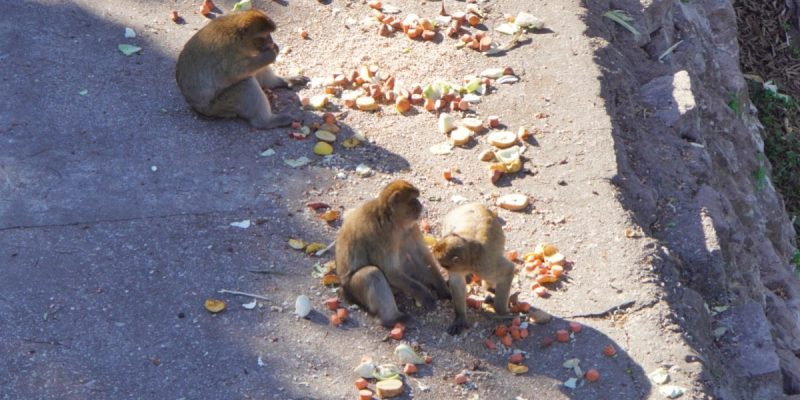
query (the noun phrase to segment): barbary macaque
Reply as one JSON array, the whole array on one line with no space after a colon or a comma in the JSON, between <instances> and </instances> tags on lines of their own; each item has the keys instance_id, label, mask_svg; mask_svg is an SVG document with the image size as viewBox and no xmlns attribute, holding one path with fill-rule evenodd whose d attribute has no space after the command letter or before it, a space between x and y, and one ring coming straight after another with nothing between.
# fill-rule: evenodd
<instances>
[{"instance_id":1,"label":"barbary macaque","mask_svg":"<svg viewBox=\"0 0 800 400\"><path fill-rule=\"evenodd\" d=\"M368 201L357 208L347 211L335 242L336 269L342 285L342 292L346 300L364 306L369 313L377 316L383 326L390 327L407 316L398 310L392 288L398 289L411 297L419 304L428 309L434 308L437 298L447 298L449 294L446 284L438 268L438 264L425 244L417 223L422 213L422 206L419 200L419 190L407 181L397 179L383 188L378 197Z\"/></svg>"},{"instance_id":2,"label":"barbary macaque","mask_svg":"<svg viewBox=\"0 0 800 400\"><path fill-rule=\"evenodd\" d=\"M472 203L460 206L445 215L444 228L445 236L433 246L433 254L439 263L448 273L448 282L455 311L455 319L448 329L448 334L457 335L468 326L466 316L466 277L470 274L477 274L488 286L495 289L494 309L498 315L508 314L509 295L514 274L514 264L504 256L505 238L504 233L496 215L481 203Z\"/></svg>"},{"instance_id":3,"label":"barbary macaque","mask_svg":"<svg viewBox=\"0 0 800 400\"><path fill-rule=\"evenodd\" d=\"M185 45L178 58L176 69L176 79L181 92L192 108L204 116L228 118L239 117L245 119L255 128L266 129L290 125L294 120L287 114L273 114L267 97L262 88L271 89L307 82L307 77L282 78L275 74L270 67L280 51L270 35L277 29L275 23L262 11L252 9L218 17L197 32Z\"/></svg>"}]
</instances>

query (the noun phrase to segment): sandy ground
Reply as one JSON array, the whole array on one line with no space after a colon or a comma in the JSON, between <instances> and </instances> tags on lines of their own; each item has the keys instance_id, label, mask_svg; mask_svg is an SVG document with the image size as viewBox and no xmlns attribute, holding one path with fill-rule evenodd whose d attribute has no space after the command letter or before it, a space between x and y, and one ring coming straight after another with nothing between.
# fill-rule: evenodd
<instances>
[{"instance_id":1,"label":"sandy ground","mask_svg":"<svg viewBox=\"0 0 800 400\"><path fill-rule=\"evenodd\" d=\"M546 21L547 29L526 35L522 43L502 56L490 57L468 49L458 50L450 37L431 42L381 36L361 22L371 12L364 2L254 1L277 21L276 42L289 50L275 66L283 75L298 70L317 80L364 65L376 65L403 86L440 79L455 82L488 68L512 67L520 82L498 85L466 114L482 118L496 114L511 131L524 126L537 134L526 143L525 170L492 185L478 153L490 147L484 134L446 156L433 155L428 149L445 138L436 130L436 116L421 109L403 116L387 105L373 113L334 108L342 127L333 157L326 160L310 152L315 141L289 139L290 128L254 132L243 121L199 119L184 102L174 82L174 62L184 42L207 22L195 1L27 1L8 6L0 26L0 93L0 305L0 399L158 398L162 399L357 398L352 370L364 354L389 364L396 342L383 340L387 332L365 313L354 310L343 327L331 327L321 301L336 294L310 275L314 265L331 259L310 257L285 245L290 237L329 243L339 223L328 225L303 206L309 201L324 201L338 209L357 206L394 178L408 179L422 190L427 219L438 235L442 216L460 200L492 202L498 194L529 194L532 205L520 213L500 209L509 248L525 254L541 242L555 243L573 264L567 278L552 288L549 299L533 298L529 278L521 276L516 285L522 298L555 316L551 323L530 328L530 337L512 346L527 353L528 374L516 377L505 370L508 351L486 349L482 343L496 323L488 313L470 311L471 330L454 338L444 332L453 315L449 301L428 314L402 303L416 317L404 340L417 345L434 360L407 381L405 398L564 399L624 399L661 398L645 374L660 365L672 366L672 382L688 389L684 398L703 397L697 385L698 366L682 363L689 351L675 328L662 324L669 310L657 277L645 257L653 241L626 237L626 230L637 231L611 182L617 173L615 143L593 56L596 45L586 34L586 11L578 1L497 0L478 4L487 11L486 29L500 24L504 15L527 11ZM276 90L274 108L308 124L321 121L322 111L301 110L298 97L322 94L321 86L298 91ZM602 374L599 383L578 382L576 390L560 385L575 374L561 365L573 357ZM437 16L441 2L394 1L401 15ZM585 326L569 343L540 348L540 342L566 326L571 319ZM310 297L316 310L308 320L293 316L294 300L300 293ZM222 288L264 295L253 311L239 306L250 298L218 293ZM213 316L202 308L205 298L223 298L229 309ZM341 141L357 132L370 140L352 151L342 148ZM452 376L476 364L468 385L455 386ZM141 46L142 52L126 58L116 48L121 42ZM311 165L292 169L281 160L309 156ZM376 171L363 179L354 170L362 162ZM441 179L445 168L458 169L455 183ZM614 359L600 354L608 343L619 349ZM464 10L468 3L447 0L449 11ZM187 23L175 24L167 17L175 8ZM245 229L229 225L244 219L253 223ZM218 8L229 12L232 1L217 1ZM124 38L124 27L133 28L136 38ZM603 313L621 306L626 308L613 316ZM309 40L299 38L300 28L309 31ZM260 156L268 148L277 154Z\"/></svg>"}]
</instances>

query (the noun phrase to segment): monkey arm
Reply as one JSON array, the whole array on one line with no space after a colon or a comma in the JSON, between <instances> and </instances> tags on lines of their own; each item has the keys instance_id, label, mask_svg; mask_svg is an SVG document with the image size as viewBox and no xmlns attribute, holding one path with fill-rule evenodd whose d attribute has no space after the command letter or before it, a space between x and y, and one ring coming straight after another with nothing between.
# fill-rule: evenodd
<instances>
[{"instance_id":1,"label":"monkey arm","mask_svg":"<svg viewBox=\"0 0 800 400\"><path fill-rule=\"evenodd\" d=\"M399 262L382 268L384 274L391 285L399 289L411 297L425 308L430 309L434 308L436 300L430 291L423 284L404 273L399 266Z\"/></svg>"}]
</instances>

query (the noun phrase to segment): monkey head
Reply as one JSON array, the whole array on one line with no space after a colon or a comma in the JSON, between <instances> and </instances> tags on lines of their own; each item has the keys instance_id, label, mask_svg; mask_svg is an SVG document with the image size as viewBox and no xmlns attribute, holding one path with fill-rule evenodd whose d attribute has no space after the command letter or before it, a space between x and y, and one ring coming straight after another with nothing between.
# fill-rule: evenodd
<instances>
[{"instance_id":1,"label":"monkey head","mask_svg":"<svg viewBox=\"0 0 800 400\"><path fill-rule=\"evenodd\" d=\"M238 38L244 42L248 51L254 55L266 52L272 52L276 58L279 52L279 48L270 35L276 30L276 25L264 12L253 9L239 13L238 18L236 32Z\"/></svg>"},{"instance_id":2,"label":"monkey head","mask_svg":"<svg viewBox=\"0 0 800 400\"><path fill-rule=\"evenodd\" d=\"M435 244L432 249L433 255L444 269L454 272L470 272L474 269L473 265L474 261L478 259L481 248L480 244L467 239L455 233L449 233Z\"/></svg>"},{"instance_id":3,"label":"monkey head","mask_svg":"<svg viewBox=\"0 0 800 400\"><path fill-rule=\"evenodd\" d=\"M379 202L384 208L384 215L391 218L395 223L399 223L405 230L413 225L420 219L422 212L422 205L418 198L420 193L419 190L410 183L404 180L396 180L387 185L381 192L379 196Z\"/></svg>"}]
</instances>

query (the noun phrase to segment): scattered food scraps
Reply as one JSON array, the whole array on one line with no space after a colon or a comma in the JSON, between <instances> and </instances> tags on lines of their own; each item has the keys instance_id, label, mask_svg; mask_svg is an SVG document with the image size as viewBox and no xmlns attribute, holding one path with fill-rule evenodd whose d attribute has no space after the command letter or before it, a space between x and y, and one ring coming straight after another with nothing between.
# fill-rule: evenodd
<instances>
[{"instance_id":1,"label":"scattered food scraps","mask_svg":"<svg viewBox=\"0 0 800 400\"><path fill-rule=\"evenodd\" d=\"M222 311L227 307L224 301L216 299L208 299L204 301L204 306L206 310L212 313L218 313Z\"/></svg>"}]
</instances>

